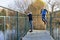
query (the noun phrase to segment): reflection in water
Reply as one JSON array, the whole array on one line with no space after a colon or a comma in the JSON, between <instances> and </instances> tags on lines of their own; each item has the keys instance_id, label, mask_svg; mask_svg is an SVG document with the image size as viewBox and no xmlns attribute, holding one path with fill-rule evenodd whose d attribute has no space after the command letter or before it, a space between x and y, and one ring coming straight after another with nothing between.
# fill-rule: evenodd
<instances>
[{"instance_id":1,"label":"reflection in water","mask_svg":"<svg viewBox=\"0 0 60 40\"><path fill-rule=\"evenodd\" d=\"M55 28L54 31L54 39L56 40L60 40L60 28Z\"/></svg>"},{"instance_id":2,"label":"reflection in water","mask_svg":"<svg viewBox=\"0 0 60 40\"><path fill-rule=\"evenodd\" d=\"M4 40L4 36L3 31L0 31L0 40Z\"/></svg>"},{"instance_id":3,"label":"reflection in water","mask_svg":"<svg viewBox=\"0 0 60 40\"><path fill-rule=\"evenodd\" d=\"M16 37L16 33L14 29L10 30L11 29L7 29L5 32L5 40L16 40L17 36Z\"/></svg>"}]
</instances>

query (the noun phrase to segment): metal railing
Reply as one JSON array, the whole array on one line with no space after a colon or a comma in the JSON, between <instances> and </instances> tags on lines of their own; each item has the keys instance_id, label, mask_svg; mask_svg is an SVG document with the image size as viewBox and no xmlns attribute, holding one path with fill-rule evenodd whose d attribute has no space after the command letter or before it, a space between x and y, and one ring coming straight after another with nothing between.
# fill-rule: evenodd
<instances>
[{"instance_id":1,"label":"metal railing","mask_svg":"<svg viewBox=\"0 0 60 40\"><path fill-rule=\"evenodd\" d=\"M50 18L48 19L47 30L50 31L52 37L56 40L60 40L60 30L59 32L60 28L60 17L52 17L51 21ZM50 25L51 22L52 25Z\"/></svg>"},{"instance_id":2,"label":"metal railing","mask_svg":"<svg viewBox=\"0 0 60 40\"><path fill-rule=\"evenodd\" d=\"M0 16L0 27L3 27L1 28L5 31L3 31L4 35L4 39L7 40L18 40L16 39L21 40L22 37L25 36L25 33L26 35L29 29L29 25L28 18L27 16L20 17L22 16L19 17L18 15L18 23L17 21L17 17L15 16ZM18 24L18 29L17 26L17 22ZM18 33L18 38L17 36ZM18 32L17 33L17 31L18 31Z\"/></svg>"}]
</instances>

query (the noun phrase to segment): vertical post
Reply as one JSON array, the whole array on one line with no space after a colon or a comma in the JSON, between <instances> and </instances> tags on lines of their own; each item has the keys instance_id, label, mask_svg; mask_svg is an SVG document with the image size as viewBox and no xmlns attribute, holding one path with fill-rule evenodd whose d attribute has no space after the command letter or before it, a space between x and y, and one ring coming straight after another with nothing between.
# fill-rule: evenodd
<instances>
[{"instance_id":1,"label":"vertical post","mask_svg":"<svg viewBox=\"0 0 60 40\"><path fill-rule=\"evenodd\" d=\"M25 35L27 31L26 28L26 24L27 24L26 20L26 16L24 16L24 23L25 21L24 26L25 26L24 29L24 34L23 37Z\"/></svg>"},{"instance_id":2,"label":"vertical post","mask_svg":"<svg viewBox=\"0 0 60 40\"><path fill-rule=\"evenodd\" d=\"M54 5L52 5L52 13L50 13L50 33L52 36L53 38L53 32L52 21L52 16L54 8Z\"/></svg>"},{"instance_id":3,"label":"vertical post","mask_svg":"<svg viewBox=\"0 0 60 40\"><path fill-rule=\"evenodd\" d=\"M4 31L5 31L6 27L5 27L6 22L5 22L5 18L7 18L4 16L3 18L4 18ZM4 35L4 39L5 39L5 35ZM5 32L4 32L5 33Z\"/></svg>"},{"instance_id":4,"label":"vertical post","mask_svg":"<svg viewBox=\"0 0 60 40\"><path fill-rule=\"evenodd\" d=\"M52 9L52 13L50 13L50 33L54 39L53 32L52 21L52 17L54 6L53 4Z\"/></svg>"},{"instance_id":5,"label":"vertical post","mask_svg":"<svg viewBox=\"0 0 60 40\"><path fill-rule=\"evenodd\" d=\"M16 16L17 18L16 17L17 20L17 40L19 39L18 34L18 11Z\"/></svg>"},{"instance_id":6,"label":"vertical post","mask_svg":"<svg viewBox=\"0 0 60 40\"><path fill-rule=\"evenodd\" d=\"M47 19L48 23L46 25L46 30L49 30L48 24L49 22ZM47 18L48 20L48 17Z\"/></svg>"},{"instance_id":7,"label":"vertical post","mask_svg":"<svg viewBox=\"0 0 60 40\"><path fill-rule=\"evenodd\" d=\"M52 35L52 14L50 12L50 35Z\"/></svg>"}]
</instances>

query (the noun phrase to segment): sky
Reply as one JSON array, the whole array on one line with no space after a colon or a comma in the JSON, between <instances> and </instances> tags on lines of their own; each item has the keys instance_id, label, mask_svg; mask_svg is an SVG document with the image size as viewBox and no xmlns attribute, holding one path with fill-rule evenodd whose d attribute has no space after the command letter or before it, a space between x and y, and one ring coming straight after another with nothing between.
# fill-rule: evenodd
<instances>
[{"instance_id":1,"label":"sky","mask_svg":"<svg viewBox=\"0 0 60 40\"><path fill-rule=\"evenodd\" d=\"M23 0L17 0L19 1L15 0L0 0L0 6L2 6L13 10L21 12L20 11L22 12L26 10L31 3L31 0L27 0L26 2Z\"/></svg>"},{"instance_id":2,"label":"sky","mask_svg":"<svg viewBox=\"0 0 60 40\"><path fill-rule=\"evenodd\" d=\"M32 2L35 2L35 0L18 0L18 1L17 0L0 0L0 6L6 7L6 8L12 9L16 11L21 11L21 12L24 12ZM51 6L47 3L48 0L43 0L48 5L49 10L51 10ZM59 0L56 1L60 2ZM53 0L52 1L53 1ZM52 2L53 3L53 2ZM19 5L20 4L20 5Z\"/></svg>"}]
</instances>

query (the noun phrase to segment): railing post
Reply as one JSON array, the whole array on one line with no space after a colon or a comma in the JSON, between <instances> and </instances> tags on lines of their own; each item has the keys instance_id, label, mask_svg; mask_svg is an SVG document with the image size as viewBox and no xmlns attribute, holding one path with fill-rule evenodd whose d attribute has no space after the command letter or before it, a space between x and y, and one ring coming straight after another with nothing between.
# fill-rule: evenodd
<instances>
[{"instance_id":1,"label":"railing post","mask_svg":"<svg viewBox=\"0 0 60 40\"><path fill-rule=\"evenodd\" d=\"M6 24L5 19L6 17L4 15L3 19L4 17L4 32L6 28L5 26L5 22ZM4 38L5 40L5 36L4 34Z\"/></svg>"},{"instance_id":2,"label":"railing post","mask_svg":"<svg viewBox=\"0 0 60 40\"><path fill-rule=\"evenodd\" d=\"M17 40L19 39L18 34L18 11L16 16L17 18L16 17L17 20Z\"/></svg>"},{"instance_id":3,"label":"railing post","mask_svg":"<svg viewBox=\"0 0 60 40\"><path fill-rule=\"evenodd\" d=\"M52 22L52 13L50 13L50 34L53 38L53 33Z\"/></svg>"}]
</instances>

